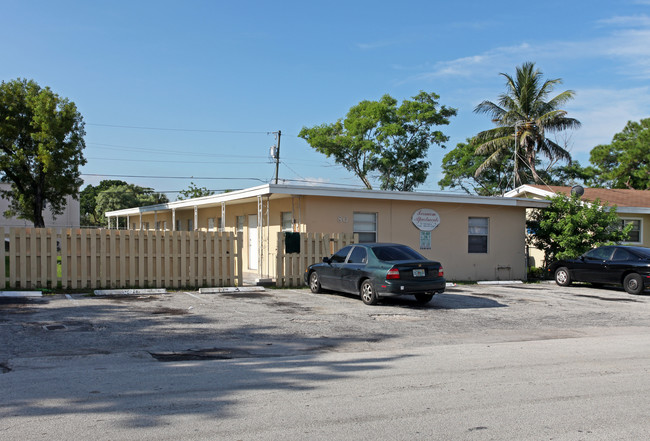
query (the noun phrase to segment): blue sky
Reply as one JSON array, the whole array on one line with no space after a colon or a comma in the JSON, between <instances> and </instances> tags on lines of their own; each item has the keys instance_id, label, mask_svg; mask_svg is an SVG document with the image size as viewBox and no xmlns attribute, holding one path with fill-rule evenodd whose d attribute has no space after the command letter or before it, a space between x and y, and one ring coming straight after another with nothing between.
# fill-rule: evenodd
<instances>
[{"instance_id":1,"label":"blue sky","mask_svg":"<svg viewBox=\"0 0 650 441\"><path fill-rule=\"evenodd\" d=\"M500 72L511 73L525 61L534 61L547 78L563 78L557 92L572 88L577 96L565 109L584 124L567 138L573 158L586 165L591 148L607 142L630 121L650 117L650 0L514 2L440 1L249 1L16 1L0 0L2 10L0 80L30 78L76 103L86 123L84 182L95 185L102 179L119 179L169 193L171 200L191 183L216 190L251 187L273 179L275 167L269 160L269 148L276 142L271 132L282 130L280 178L361 187L359 179L314 150L297 135L302 127L334 122L361 100L375 100L388 93L400 101L424 91L440 94L440 103L458 109L458 114L442 131L451 137L445 149L431 147L429 180L417 190L437 192L443 155L461 141L493 126L487 116L472 113L481 100L494 100L505 90Z\"/></svg>"}]
</instances>

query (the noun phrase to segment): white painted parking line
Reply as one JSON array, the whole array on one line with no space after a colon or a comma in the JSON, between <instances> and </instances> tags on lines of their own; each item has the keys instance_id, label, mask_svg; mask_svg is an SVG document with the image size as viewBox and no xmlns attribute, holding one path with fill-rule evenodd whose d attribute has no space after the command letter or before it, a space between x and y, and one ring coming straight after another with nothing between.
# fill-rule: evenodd
<instances>
[{"instance_id":1,"label":"white painted parking line","mask_svg":"<svg viewBox=\"0 0 650 441\"><path fill-rule=\"evenodd\" d=\"M189 292L184 292L184 293L201 301L204 303L206 303L203 301L205 300L200 297L196 295Z\"/></svg>"}]
</instances>

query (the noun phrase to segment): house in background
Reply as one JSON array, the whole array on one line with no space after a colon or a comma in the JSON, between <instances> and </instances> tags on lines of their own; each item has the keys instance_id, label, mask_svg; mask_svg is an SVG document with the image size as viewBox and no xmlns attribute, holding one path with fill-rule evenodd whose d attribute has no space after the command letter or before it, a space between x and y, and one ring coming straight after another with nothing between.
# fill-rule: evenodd
<instances>
[{"instance_id":1,"label":"house in background","mask_svg":"<svg viewBox=\"0 0 650 441\"><path fill-rule=\"evenodd\" d=\"M63 213L55 218L50 210L46 208L43 214L46 228L79 228L80 224L80 203L78 199L75 199L71 196L66 196L66 206ZM7 199L0 197L0 227L10 228L11 227L33 227L33 222L15 217L6 218L3 213L9 208L9 202ZM0 189L7 190L10 188L10 184L4 183L0 183Z\"/></svg>"},{"instance_id":2,"label":"house in background","mask_svg":"<svg viewBox=\"0 0 650 441\"><path fill-rule=\"evenodd\" d=\"M505 280L526 278L525 233L526 209L548 206L548 201L519 198L485 197L448 193L395 192L326 187L266 184L260 186L226 193L150 206L105 212L110 228L117 227L119 219L126 219L127 228L142 230L192 231L197 230L242 233L245 246L242 252L244 269L258 274L261 279L271 278L275 271L279 232L338 233L357 233L361 242L394 242L409 245L429 259L441 261L448 280Z\"/></svg>"},{"instance_id":3,"label":"house in background","mask_svg":"<svg viewBox=\"0 0 650 441\"><path fill-rule=\"evenodd\" d=\"M621 189L585 188L581 199L592 203L597 199L612 206L616 206L618 216L621 220L621 228L629 223L633 225L627 244L641 246L650 247L650 228L645 228L650 225L650 191L643 190ZM536 185L523 185L503 195L507 197L526 198L541 200L559 194L569 195L573 187ZM530 248L530 266L544 266L542 251Z\"/></svg>"}]
</instances>

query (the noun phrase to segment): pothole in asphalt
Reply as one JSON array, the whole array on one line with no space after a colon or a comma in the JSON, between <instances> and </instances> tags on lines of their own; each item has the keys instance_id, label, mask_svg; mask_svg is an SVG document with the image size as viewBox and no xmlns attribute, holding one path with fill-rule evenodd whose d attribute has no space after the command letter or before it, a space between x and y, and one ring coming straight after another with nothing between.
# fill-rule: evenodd
<instances>
[{"instance_id":1,"label":"pothole in asphalt","mask_svg":"<svg viewBox=\"0 0 650 441\"><path fill-rule=\"evenodd\" d=\"M29 323L26 325L39 326L44 330L47 331L93 331L95 330L94 326L90 323L85 322L81 322L69 321L70 322L56 323Z\"/></svg>"},{"instance_id":2,"label":"pothole in asphalt","mask_svg":"<svg viewBox=\"0 0 650 441\"><path fill-rule=\"evenodd\" d=\"M256 299L268 297L272 297L271 296L270 294L262 293L224 293L220 295L224 296L222 297L237 298L247 298Z\"/></svg>"},{"instance_id":3,"label":"pothole in asphalt","mask_svg":"<svg viewBox=\"0 0 650 441\"><path fill-rule=\"evenodd\" d=\"M179 351L161 352L149 352L152 357L161 362L185 361L208 360L225 360L237 358L249 358L253 356L246 351L234 349L229 349L212 348L208 349L203 349Z\"/></svg>"},{"instance_id":4,"label":"pothole in asphalt","mask_svg":"<svg viewBox=\"0 0 650 441\"><path fill-rule=\"evenodd\" d=\"M162 307L157 309L152 312L153 315L184 315L189 314L189 311L185 309L175 308L170 308Z\"/></svg>"}]
</instances>

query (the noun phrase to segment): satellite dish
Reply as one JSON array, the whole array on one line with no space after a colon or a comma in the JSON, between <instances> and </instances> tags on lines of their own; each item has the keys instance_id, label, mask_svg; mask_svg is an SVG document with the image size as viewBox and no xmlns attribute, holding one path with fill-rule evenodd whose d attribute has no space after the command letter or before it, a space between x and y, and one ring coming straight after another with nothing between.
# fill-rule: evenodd
<instances>
[{"instance_id":1,"label":"satellite dish","mask_svg":"<svg viewBox=\"0 0 650 441\"><path fill-rule=\"evenodd\" d=\"M574 185L571 190L571 194L574 195L578 195L576 196L580 197L584 195L585 188L580 185Z\"/></svg>"}]
</instances>

